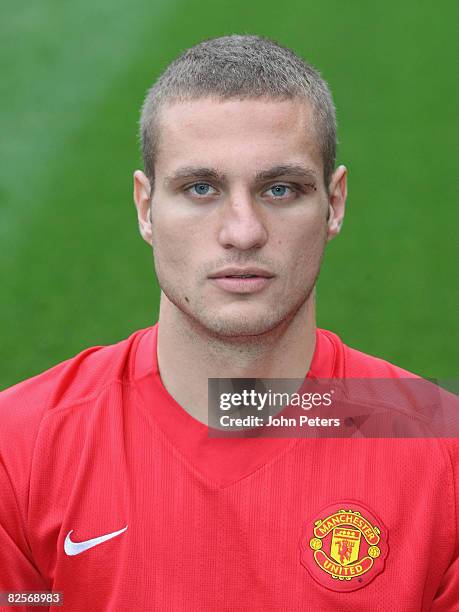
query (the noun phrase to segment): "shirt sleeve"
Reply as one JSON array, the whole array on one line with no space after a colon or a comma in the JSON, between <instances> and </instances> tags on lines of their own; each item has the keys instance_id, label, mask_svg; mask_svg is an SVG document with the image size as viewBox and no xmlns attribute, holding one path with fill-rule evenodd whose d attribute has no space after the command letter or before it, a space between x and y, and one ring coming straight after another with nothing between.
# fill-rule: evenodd
<instances>
[{"instance_id":1,"label":"shirt sleeve","mask_svg":"<svg viewBox=\"0 0 459 612\"><path fill-rule=\"evenodd\" d=\"M0 592L17 591L49 590L45 581L34 562L28 538L27 510L31 467L36 437L44 411L40 390L35 388L34 382L30 380L0 392ZM21 606L15 606L14 610L21 610ZM31 401L31 389L33 392Z\"/></svg>"},{"instance_id":2,"label":"shirt sleeve","mask_svg":"<svg viewBox=\"0 0 459 612\"><path fill-rule=\"evenodd\" d=\"M453 476L455 515L455 523L454 546L452 558L449 566L444 575L440 586L433 601L430 612L459 612L459 439L447 439L445 442L451 462L451 467Z\"/></svg>"},{"instance_id":3,"label":"shirt sleeve","mask_svg":"<svg viewBox=\"0 0 459 612\"><path fill-rule=\"evenodd\" d=\"M10 478L0 456L0 591L18 591L47 590L44 580L35 566L31 555L22 519L22 515L14 492L11 485Z\"/></svg>"}]
</instances>

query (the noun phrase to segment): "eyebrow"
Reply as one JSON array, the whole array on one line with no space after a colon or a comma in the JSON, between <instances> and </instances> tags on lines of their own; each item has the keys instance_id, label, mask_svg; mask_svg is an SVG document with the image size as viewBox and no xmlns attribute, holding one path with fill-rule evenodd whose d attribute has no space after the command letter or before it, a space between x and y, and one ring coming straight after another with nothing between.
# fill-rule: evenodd
<instances>
[{"instance_id":1,"label":"eyebrow","mask_svg":"<svg viewBox=\"0 0 459 612\"><path fill-rule=\"evenodd\" d=\"M168 176L164 179L164 184L167 186L180 180L208 180L225 183L225 176L220 173L216 170L212 168L205 167L185 166L177 170L172 174Z\"/></svg>"},{"instance_id":2,"label":"eyebrow","mask_svg":"<svg viewBox=\"0 0 459 612\"><path fill-rule=\"evenodd\" d=\"M293 176L295 177L313 184L317 181L316 173L311 169L298 164L285 164L275 166L267 170L261 171L256 175L256 181L259 182L271 180L286 176Z\"/></svg>"},{"instance_id":3,"label":"eyebrow","mask_svg":"<svg viewBox=\"0 0 459 612\"><path fill-rule=\"evenodd\" d=\"M306 183L314 185L317 181L316 171L298 164L284 164L274 166L268 169L258 172L255 176L255 182L259 183L265 181L273 180L282 177L294 177ZM164 183L167 186L180 180L208 180L223 183L227 183L227 177L214 168L205 167L185 166L177 170L172 174L165 178Z\"/></svg>"}]
</instances>

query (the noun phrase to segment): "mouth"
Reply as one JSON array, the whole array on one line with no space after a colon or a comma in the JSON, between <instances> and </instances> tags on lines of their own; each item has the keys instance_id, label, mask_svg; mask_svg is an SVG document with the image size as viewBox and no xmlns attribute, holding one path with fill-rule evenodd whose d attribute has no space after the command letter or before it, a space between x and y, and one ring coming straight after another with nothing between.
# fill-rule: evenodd
<instances>
[{"instance_id":1,"label":"mouth","mask_svg":"<svg viewBox=\"0 0 459 612\"><path fill-rule=\"evenodd\" d=\"M220 289L228 293L245 294L257 293L267 287L274 277L271 273L265 270L252 268L245 270L230 268L219 271L208 278Z\"/></svg>"},{"instance_id":2,"label":"mouth","mask_svg":"<svg viewBox=\"0 0 459 612\"><path fill-rule=\"evenodd\" d=\"M267 271L263 269L259 268L226 268L208 276L212 279L221 278L273 278L274 275Z\"/></svg>"},{"instance_id":3,"label":"mouth","mask_svg":"<svg viewBox=\"0 0 459 612\"><path fill-rule=\"evenodd\" d=\"M223 277L221 278L262 278L257 275L247 274L243 275L226 275Z\"/></svg>"}]
</instances>

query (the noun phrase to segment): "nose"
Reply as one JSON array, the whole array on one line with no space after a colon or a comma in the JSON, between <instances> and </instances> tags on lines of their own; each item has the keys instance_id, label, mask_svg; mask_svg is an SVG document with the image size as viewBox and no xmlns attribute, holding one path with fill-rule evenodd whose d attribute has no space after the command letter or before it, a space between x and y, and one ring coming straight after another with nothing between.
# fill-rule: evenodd
<instances>
[{"instance_id":1,"label":"nose","mask_svg":"<svg viewBox=\"0 0 459 612\"><path fill-rule=\"evenodd\" d=\"M225 248L235 248L241 250L247 250L255 248L260 248L266 243L268 236L265 219L263 219L262 211L254 201L249 193L242 190L229 196L221 210L221 218L219 227L218 238L220 244Z\"/></svg>"}]
</instances>

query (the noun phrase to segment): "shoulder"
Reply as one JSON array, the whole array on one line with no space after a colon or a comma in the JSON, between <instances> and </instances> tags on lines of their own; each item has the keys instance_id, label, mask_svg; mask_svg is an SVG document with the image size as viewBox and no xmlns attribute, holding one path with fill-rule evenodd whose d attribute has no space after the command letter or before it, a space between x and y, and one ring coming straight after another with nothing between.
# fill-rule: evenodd
<instances>
[{"instance_id":1,"label":"shoulder","mask_svg":"<svg viewBox=\"0 0 459 612\"><path fill-rule=\"evenodd\" d=\"M338 335L328 330L321 329L320 332L330 341L334 348L335 354L335 368L337 377L352 378L418 378L418 375L415 374L383 359L360 351L345 344Z\"/></svg>"},{"instance_id":2,"label":"shoulder","mask_svg":"<svg viewBox=\"0 0 459 612\"><path fill-rule=\"evenodd\" d=\"M125 383L130 381L132 373L136 349L140 339L150 328L135 332L124 340L112 345L90 347L71 358L37 375L8 388L0 393L0 491L4 492L9 515L17 503L22 513L26 513L30 478L38 441L41 434L51 422L57 423L56 438L59 444L63 443L62 431L59 427L59 419L51 418L65 413L73 424L70 437L77 434L79 425L90 422L86 414L76 410L83 404L86 409L96 409L98 399L105 390L115 383ZM5 512L0 503L0 513ZM72 415L78 417L72 420Z\"/></svg>"},{"instance_id":3,"label":"shoulder","mask_svg":"<svg viewBox=\"0 0 459 612\"><path fill-rule=\"evenodd\" d=\"M116 381L124 382L130 380L133 357L138 342L141 336L151 328L146 328L135 332L125 339L115 344L104 346L94 346L86 349L74 356L39 374L8 388L0 393L0 417L2 424L3 438L10 426L16 431L24 425L30 433L43 417L46 412L60 407L72 405L96 395L108 385Z\"/></svg>"},{"instance_id":4,"label":"shoulder","mask_svg":"<svg viewBox=\"0 0 459 612\"><path fill-rule=\"evenodd\" d=\"M327 330L319 330L333 346L335 357L335 377L345 379L345 384L349 397L356 398L364 405L387 409L393 414L397 413L407 420L402 429L406 437L435 438L446 462L452 472L455 486L459 491L459 400L457 395L427 379L378 357L364 353L345 344L338 335ZM401 437L399 432L396 437Z\"/></svg>"}]
</instances>

